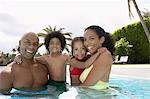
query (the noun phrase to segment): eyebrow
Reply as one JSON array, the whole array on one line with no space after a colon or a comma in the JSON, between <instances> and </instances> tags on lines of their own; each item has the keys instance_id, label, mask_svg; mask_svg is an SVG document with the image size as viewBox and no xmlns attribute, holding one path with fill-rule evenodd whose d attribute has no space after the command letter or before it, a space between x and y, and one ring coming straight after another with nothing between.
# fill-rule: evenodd
<instances>
[{"instance_id":1,"label":"eyebrow","mask_svg":"<svg viewBox=\"0 0 150 99\"><path fill-rule=\"evenodd\" d=\"M28 41L30 40L28 39L24 39Z\"/></svg>"},{"instance_id":2,"label":"eyebrow","mask_svg":"<svg viewBox=\"0 0 150 99\"><path fill-rule=\"evenodd\" d=\"M25 40L24 38L24 41L31 42L27 37ZM39 43L37 42L39 41L35 42L33 43Z\"/></svg>"},{"instance_id":3,"label":"eyebrow","mask_svg":"<svg viewBox=\"0 0 150 99\"><path fill-rule=\"evenodd\" d=\"M88 36L91 37L96 37L96 35L90 35L92 36Z\"/></svg>"}]
</instances>

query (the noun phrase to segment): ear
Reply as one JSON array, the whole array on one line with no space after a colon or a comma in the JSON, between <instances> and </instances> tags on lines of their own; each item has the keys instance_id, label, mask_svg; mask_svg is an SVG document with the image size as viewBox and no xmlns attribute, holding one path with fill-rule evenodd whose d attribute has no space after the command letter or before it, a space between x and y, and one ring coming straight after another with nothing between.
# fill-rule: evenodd
<instances>
[{"instance_id":1,"label":"ear","mask_svg":"<svg viewBox=\"0 0 150 99\"><path fill-rule=\"evenodd\" d=\"M105 37L103 35L100 39L100 43L103 44L105 40Z\"/></svg>"},{"instance_id":2,"label":"ear","mask_svg":"<svg viewBox=\"0 0 150 99\"><path fill-rule=\"evenodd\" d=\"M19 40L19 47L21 44L21 40Z\"/></svg>"}]
</instances>

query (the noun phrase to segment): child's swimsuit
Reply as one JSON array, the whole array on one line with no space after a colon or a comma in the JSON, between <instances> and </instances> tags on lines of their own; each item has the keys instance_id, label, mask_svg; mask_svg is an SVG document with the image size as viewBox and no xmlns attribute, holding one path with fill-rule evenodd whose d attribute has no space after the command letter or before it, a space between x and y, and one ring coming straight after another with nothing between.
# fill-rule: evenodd
<instances>
[{"instance_id":1,"label":"child's swimsuit","mask_svg":"<svg viewBox=\"0 0 150 99\"><path fill-rule=\"evenodd\" d=\"M59 81L49 80L47 84L48 90L50 95L51 94L52 94L56 96L60 95L62 93L67 91L66 84L66 82L64 81Z\"/></svg>"},{"instance_id":2,"label":"child's swimsuit","mask_svg":"<svg viewBox=\"0 0 150 99\"><path fill-rule=\"evenodd\" d=\"M75 68L75 67L70 71L70 75L80 75L83 71L85 69Z\"/></svg>"}]
</instances>

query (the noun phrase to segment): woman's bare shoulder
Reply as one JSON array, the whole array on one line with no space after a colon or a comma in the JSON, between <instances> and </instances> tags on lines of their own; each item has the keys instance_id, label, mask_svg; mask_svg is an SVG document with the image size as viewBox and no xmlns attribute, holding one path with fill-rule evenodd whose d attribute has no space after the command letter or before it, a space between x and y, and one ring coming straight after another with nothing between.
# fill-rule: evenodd
<instances>
[{"instance_id":1,"label":"woman's bare shoulder","mask_svg":"<svg viewBox=\"0 0 150 99\"><path fill-rule=\"evenodd\" d=\"M112 57L111 52L107 50L105 52L101 53L99 57L101 58L102 57Z\"/></svg>"},{"instance_id":2,"label":"woman's bare shoulder","mask_svg":"<svg viewBox=\"0 0 150 99\"><path fill-rule=\"evenodd\" d=\"M100 54L98 58L97 58L95 62L98 63L106 62L110 62L111 63L113 59L111 54L108 50Z\"/></svg>"},{"instance_id":3,"label":"woman's bare shoulder","mask_svg":"<svg viewBox=\"0 0 150 99\"><path fill-rule=\"evenodd\" d=\"M11 74L12 66L12 64L10 64L6 66L1 70L0 75L7 75Z\"/></svg>"}]
</instances>

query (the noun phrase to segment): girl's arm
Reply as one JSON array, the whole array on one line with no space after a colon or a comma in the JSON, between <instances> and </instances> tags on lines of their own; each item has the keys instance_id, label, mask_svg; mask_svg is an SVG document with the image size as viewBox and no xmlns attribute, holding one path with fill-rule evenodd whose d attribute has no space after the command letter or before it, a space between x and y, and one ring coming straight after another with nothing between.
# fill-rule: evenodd
<instances>
[{"instance_id":1,"label":"girl's arm","mask_svg":"<svg viewBox=\"0 0 150 99\"><path fill-rule=\"evenodd\" d=\"M111 70L112 62L113 62L112 55L111 56L110 51L109 53L108 51L104 53L99 56L95 62L94 61L93 67L89 74L88 73L88 77L86 79L80 86L85 86L85 87L94 85L95 84L99 81L101 80L107 82L108 78L107 80L103 78L105 75L109 75L109 74Z\"/></svg>"}]
</instances>

